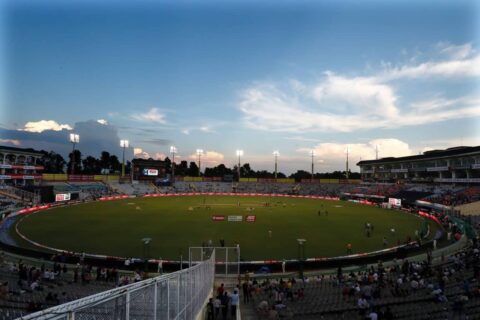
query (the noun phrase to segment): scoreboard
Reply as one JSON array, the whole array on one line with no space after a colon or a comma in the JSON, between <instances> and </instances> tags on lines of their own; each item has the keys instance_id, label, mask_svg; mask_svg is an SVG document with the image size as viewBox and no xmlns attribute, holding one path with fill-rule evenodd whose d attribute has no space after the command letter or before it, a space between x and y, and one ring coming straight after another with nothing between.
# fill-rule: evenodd
<instances>
[{"instance_id":1,"label":"scoreboard","mask_svg":"<svg viewBox=\"0 0 480 320\"><path fill-rule=\"evenodd\" d=\"M166 169L165 162L160 160L156 160L150 159L147 160L143 159L132 159L133 169L133 180L150 180L153 182L159 179L163 179L166 175Z\"/></svg>"}]
</instances>

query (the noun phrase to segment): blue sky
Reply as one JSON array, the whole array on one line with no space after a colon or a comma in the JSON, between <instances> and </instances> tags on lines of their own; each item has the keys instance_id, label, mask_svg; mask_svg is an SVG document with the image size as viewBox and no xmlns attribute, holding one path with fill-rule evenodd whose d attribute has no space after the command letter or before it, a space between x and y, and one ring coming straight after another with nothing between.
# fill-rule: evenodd
<instances>
[{"instance_id":1,"label":"blue sky","mask_svg":"<svg viewBox=\"0 0 480 320\"><path fill-rule=\"evenodd\" d=\"M280 170L286 172L309 168L308 150L315 149L318 171L343 169L347 145L354 160L372 158L377 144L382 157L408 155L435 148L446 148L458 145L480 145L479 44L479 5L473 1L337 1L242 1L205 1L129 2L109 1L105 3L45 1L40 4L32 1L7 1L0 7L3 22L0 32L0 97L0 143L8 145L53 149L65 153L71 148L66 141L69 132L78 131L82 137L78 148L85 153L97 155L107 147L111 153L119 153L118 139L128 139L139 155L163 158L172 144L178 147L180 159L191 160L196 147L206 150L204 164L235 163L235 149L244 149L243 162L249 162L254 169L273 169L273 150L280 150Z\"/></svg>"}]
</instances>

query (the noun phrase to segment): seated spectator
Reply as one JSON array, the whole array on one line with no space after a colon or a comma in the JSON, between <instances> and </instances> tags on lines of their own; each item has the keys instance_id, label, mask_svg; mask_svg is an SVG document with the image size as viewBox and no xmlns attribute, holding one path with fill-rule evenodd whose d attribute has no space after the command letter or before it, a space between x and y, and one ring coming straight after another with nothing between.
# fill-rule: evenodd
<instances>
[{"instance_id":1,"label":"seated spectator","mask_svg":"<svg viewBox=\"0 0 480 320\"><path fill-rule=\"evenodd\" d=\"M7 300L9 297L9 289L8 282L5 282L0 284L0 299Z\"/></svg>"}]
</instances>

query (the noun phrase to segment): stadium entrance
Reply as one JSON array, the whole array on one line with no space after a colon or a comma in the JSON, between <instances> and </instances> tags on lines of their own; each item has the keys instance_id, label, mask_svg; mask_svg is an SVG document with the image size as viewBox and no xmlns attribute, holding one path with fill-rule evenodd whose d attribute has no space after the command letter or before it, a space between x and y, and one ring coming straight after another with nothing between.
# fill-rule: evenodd
<instances>
[{"instance_id":1,"label":"stadium entrance","mask_svg":"<svg viewBox=\"0 0 480 320\"><path fill-rule=\"evenodd\" d=\"M206 260L210 258L212 252L215 252L215 275L228 277L229 276L235 276L237 277L240 273L240 246L234 247L189 247L189 267L199 263Z\"/></svg>"}]
</instances>

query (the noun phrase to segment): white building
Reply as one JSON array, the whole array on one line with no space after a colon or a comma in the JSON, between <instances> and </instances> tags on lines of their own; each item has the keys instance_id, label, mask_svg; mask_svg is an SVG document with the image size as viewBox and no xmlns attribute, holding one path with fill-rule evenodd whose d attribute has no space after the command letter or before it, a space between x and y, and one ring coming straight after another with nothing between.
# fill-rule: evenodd
<instances>
[{"instance_id":1,"label":"white building","mask_svg":"<svg viewBox=\"0 0 480 320\"><path fill-rule=\"evenodd\" d=\"M384 158L376 160L367 160L356 163L360 168L361 177L363 181L388 182L427 182L450 183L457 183L480 184L480 146L474 147L456 147L443 150L434 150L425 152L421 155L393 158L395 157Z\"/></svg>"}]
</instances>

